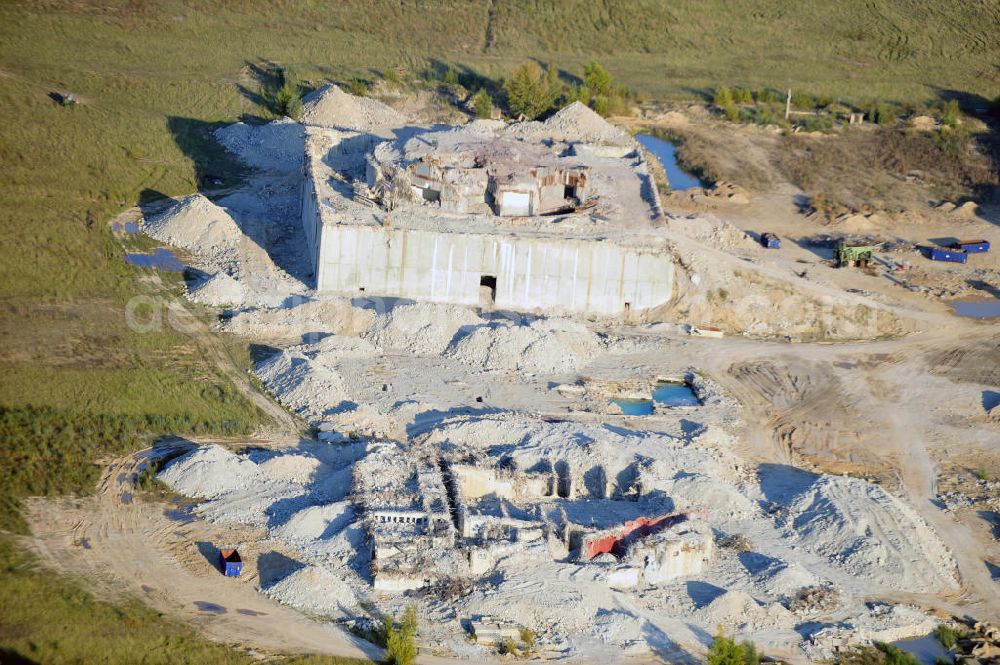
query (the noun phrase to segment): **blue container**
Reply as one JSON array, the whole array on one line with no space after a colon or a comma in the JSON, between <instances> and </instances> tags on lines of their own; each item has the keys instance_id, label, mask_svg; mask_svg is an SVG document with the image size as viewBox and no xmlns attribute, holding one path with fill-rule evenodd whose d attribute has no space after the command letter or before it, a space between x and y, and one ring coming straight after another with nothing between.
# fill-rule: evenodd
<instances>
[{"instance_id":1,"label":"blue container","mask_svg":"<svg viewBox=\"0 0 1000 665\"><path fill-rule=\"evenodd\" d=\"M936 261L943 261L959 263L966 263L968 256L966 252L961 250L938 248L932 248L930 251L930 259Z\"/></svg>"},{"instance_id":2,"label":"blue container","mask_svg":"<svg viewBox=\"0 0 1000 665\"><path fill-rule=\"evenodd\" d=\"M990 244L987 240L979 240L969 240L959 241L952 244L951 247L958 250L962 250L968 253L985 253L990 251Z\"/></svg>"},{"instance_id":3,"label":"blue container","mask_svg":"<svg viewBox=\"0 0 1000 665\"><path fill-rule=\"evenodd\" d=\"M761 235L760 240L761 244L766 248L771 249L780 249L781 245L780 240L775 234L767 232Z\"/></svg>"},{"instance_id":4,"label":"blue container","mask_svg":"<svg viewBox=\"0 0 1000 665\"><path fill-rule=\"evenodd\" d=\"M224 575L230 577L236 577L240 575L242 570L242 560L238 552L234 549L223 549L219 552Z\"/></svg>"}]
</instances>

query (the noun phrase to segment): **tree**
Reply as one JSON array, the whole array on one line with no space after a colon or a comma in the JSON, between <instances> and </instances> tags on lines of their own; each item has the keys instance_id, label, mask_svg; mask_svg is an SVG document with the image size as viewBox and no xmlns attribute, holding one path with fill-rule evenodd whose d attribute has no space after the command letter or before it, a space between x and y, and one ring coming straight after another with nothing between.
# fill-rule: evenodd
<instances>
[{"instance_id":1,"label":"tree","mask_svg":"<svg viewBox=\"0 0 1000 665\"><path fill-rule=\"evenodd\" d=\"M472 104L475 115L479 118L491 118L493 106L490 96L486 91L481 89L475 93L472 99Z\"/></svg>"},{"instance_id":2,"label":"tree","mask_svg":"<svg viewBox=\"0 0 1000 665\"><path fill-rule=\"evenodd\" d=\"M722 87L715 90L713 101L716 107L725 108L729 107L735 104L731 90L727 87Z\"/></svg>"},{"instance_id":3,"label":"tree","mask_svg":"<svg viewBox=\"0 0 1000 665\"><path fill-rule=\"evenodd\" d=\"M613 82L611 74L601 65L595 60L591 60L584 66L583 79L585 84L593 96L610 96L612 91L612 86Z\"/></svg>"},{"instance_id":4,"label":"tree","mask_svg":"<svg viewBox=\"0 0 1000 665\"><path fill-rule=\"evenodd\" d=\"M385 617L383 627L386 638L386 665L413 665L417 655L416 637L417 627L417 615L415 606L408 606L404 612L402 619L398 628L396 627L394 617Z\"/></svg>"},{"instance_id":5,"label":"tree","mask_svg":"<svg viewBox=\"0 0 1000 665\"><path fill-rule=\"evenodd\" d=\"M506 83L505 88L507 93L509 109L515 114L522 114L529 118L534 119L549 109L553 102L546 75L537 63L530 61L520 66Z\"/></svg>"}]
</instances>

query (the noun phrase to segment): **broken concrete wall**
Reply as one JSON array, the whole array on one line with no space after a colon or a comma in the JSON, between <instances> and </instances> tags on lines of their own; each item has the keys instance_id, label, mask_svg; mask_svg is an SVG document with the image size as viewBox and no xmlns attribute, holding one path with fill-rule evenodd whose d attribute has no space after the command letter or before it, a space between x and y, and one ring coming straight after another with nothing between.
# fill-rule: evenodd
<instances>
[{"instance_id":1,"label":"broken concrete wall","mask_svg":"<svg viewBox=\"0 0 1000 665\"><path fill-rule=\"evenodd\" d=\"M323 291L372 294L478 306L482 277L496 278L496 306L517 310L545 309L602 314L619 314L623 311L655 307L670 301L673 279L673 263L669 254L619 246L609 241L579 240L480 235L404 229L389 229L368 225L345 225L325 224L320 229L317 289Z\"/></svg>"}]
</instances>

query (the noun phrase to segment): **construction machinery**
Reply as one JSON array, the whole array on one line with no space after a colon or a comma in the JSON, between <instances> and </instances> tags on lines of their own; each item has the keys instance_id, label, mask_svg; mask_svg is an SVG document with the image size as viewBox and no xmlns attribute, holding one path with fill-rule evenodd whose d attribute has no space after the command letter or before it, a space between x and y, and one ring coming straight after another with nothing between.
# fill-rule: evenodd
<instances>
[{"instance_id":1,"label":"construction machinery","mask_svg":"<svg viewBox=\"0 0 1000 665\"><path fill-rule=\"evenodd\" d=\"M882 243L878 243L870 245L850 245L844 242L838 244L836 252L836 261L838 269L845 266L866 268L873 259L874 253L882 248Z\"/></svg>"}]
</instances>

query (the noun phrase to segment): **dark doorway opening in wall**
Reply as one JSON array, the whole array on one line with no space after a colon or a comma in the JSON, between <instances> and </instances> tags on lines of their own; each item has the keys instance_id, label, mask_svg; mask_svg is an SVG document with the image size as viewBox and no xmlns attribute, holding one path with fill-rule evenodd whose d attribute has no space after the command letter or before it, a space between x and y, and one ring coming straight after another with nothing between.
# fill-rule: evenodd
<instances>
[{"instance_id":1,"label":"dark doorway opening in wall","mask_svg":"<svg viewBox=\"0 0 1000 665\"><path fill-rule=\"evenodd\" d=\"M576 194L576 188L571 185L564 185L564 199L569 200L575 198Z\"/></svg>"},{"instance_id":2,"label":"dark doorway opening in wall","mask_svg":"<svg viewBox=\"0 0 1000 665\"><path fill-rule=\"evenodd\" d=\"M497 280L496 276L488 275L482 275L480 279L480 304L482 307L491 308L494 306L496 299L496 294Z\"/></svg>"}]
</instances>

